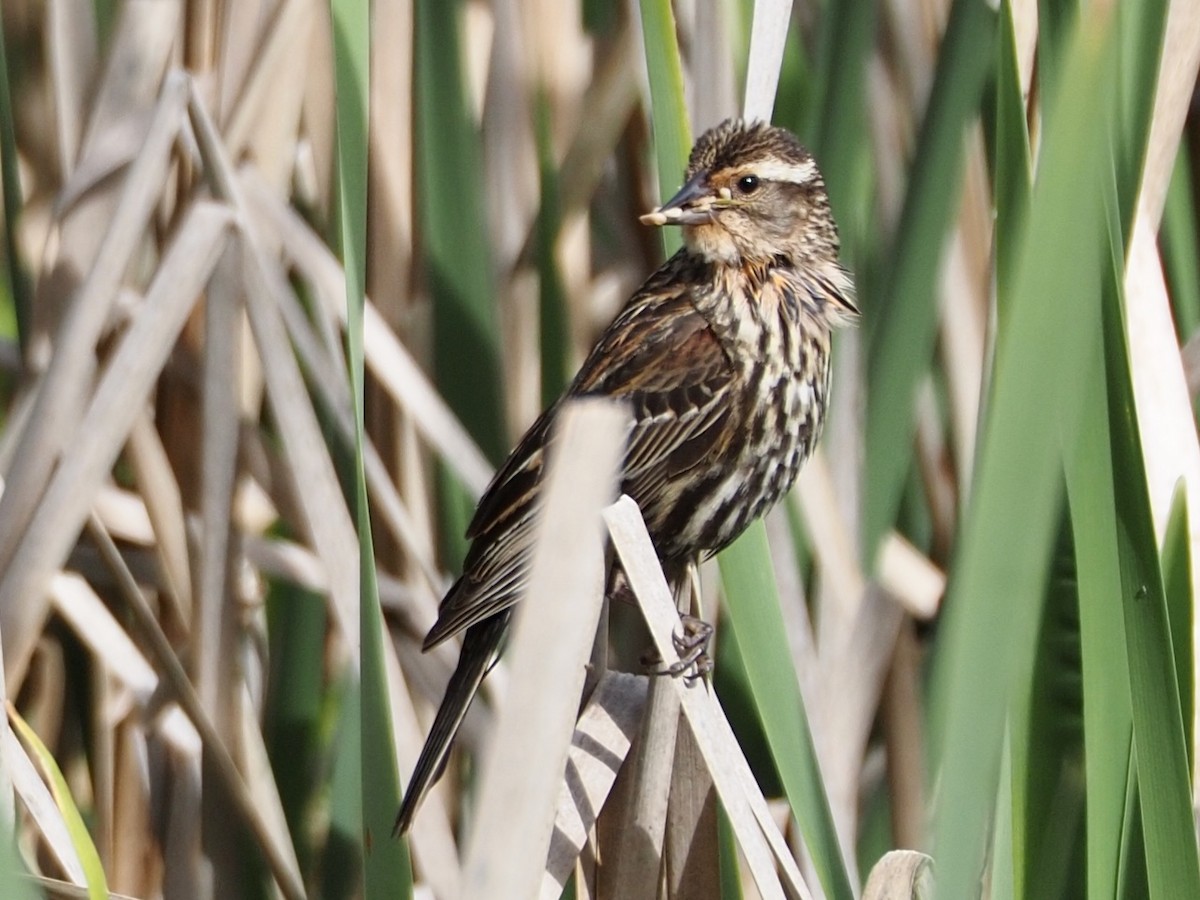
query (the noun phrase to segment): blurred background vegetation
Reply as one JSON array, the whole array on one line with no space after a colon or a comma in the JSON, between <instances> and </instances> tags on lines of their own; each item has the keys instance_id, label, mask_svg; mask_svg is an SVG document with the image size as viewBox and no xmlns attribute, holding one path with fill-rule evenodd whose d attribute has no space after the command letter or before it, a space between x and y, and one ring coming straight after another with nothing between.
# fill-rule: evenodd
<instances>
[{"instance_id":1,"label":"blurred background vegetation","mask_svg":"<svg viewBox=\"0 0 1200 900\"><path fill-rule=\"evenodd\" d=\"M335 0L5 0L0 10L0 136L5 222L0 302L0 621L10 728L0 742L0 830L15 834L15 856L0 866L2 896L89 896L258 897L455 896L488 709L469 716L452 769L406 843L390 842L388 821L455 656L418 652L444 587L458 570L471 505L514 440L565 384L598 332L664 255L663 239L636 219L677 186L690 136L741 110L756 11L753 0ZM1193 408L1200 383L1200 244L1198 230L1200 10L1189 0L828 0L759 6L785 17L786 39L773 117L813 148L828 185L864 320L837 345L833 409L823 446L787 502L701 574L717 631L715 687L815 893L857 897L877 859L895 846L933 854L941 897L1200 897L1193 798L1198 449ZM721 828L722 897L755 896ZM374 539L359 570L360 497L369 498ZM503 666L484 692L503 693Z\"/></svg>"}]
</instances>

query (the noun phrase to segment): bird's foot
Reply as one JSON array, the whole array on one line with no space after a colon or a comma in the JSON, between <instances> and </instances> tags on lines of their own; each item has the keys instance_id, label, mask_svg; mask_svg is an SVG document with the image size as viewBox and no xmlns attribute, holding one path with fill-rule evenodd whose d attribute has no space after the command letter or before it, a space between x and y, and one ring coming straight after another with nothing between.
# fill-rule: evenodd
<instances>
[{"instance_id":1,"label":"bird's foot","mask_svg":"<svg viewBox=\"0 0 1200 900\"><path fill-rule=\"evenodd\" d=\"M713 632L712 625L696 617L685 614L681 616L681 630L672 635L672 642L681 659L664 667L658 654L642 658L650 674L682 677L689 686L709 675L713 668L713 662L707 652Z\"/></svg>"},{"instance_id":2,"label":"bird's foot","mask_svg":"<svg viewBox=\"0 0 1200 900\"><path fill-rule=\"evenodd\" d=\"M665 674L669 674L673 677L682 677L690 685L710 674L713 666L708 650L714 630L712 625L697 617L684 613L681 617L682 630L673 635L673 643L680 656L679 660L666 668Z\"/></svg>"}]
</instances>

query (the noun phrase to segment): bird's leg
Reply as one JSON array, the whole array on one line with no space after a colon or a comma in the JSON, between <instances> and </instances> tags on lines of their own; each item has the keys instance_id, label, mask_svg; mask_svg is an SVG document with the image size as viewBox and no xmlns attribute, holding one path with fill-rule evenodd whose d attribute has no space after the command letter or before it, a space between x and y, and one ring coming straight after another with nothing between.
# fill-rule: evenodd
<instances>
[{"instance_id":1,"label":"bird's leg","mask_svg":"<svg viewBox=\"0 0 1200 900\"><path fill-rule=\"evenodd\" d=\"M701 592L696 562L688 562L681 574L677 571L669 580L674 586L676 605L680 613L681 629L672 635L672 642L681 659L665 667L661 657L653 648L641 658L648 674L681 677L690 685L708 675L713 669L712 661L707 652L714 631L713 626L691 611L701 612Z\"/></svg>"},{"instance_id":2,"label":"bird's leg","mask_svg":"<svg viewBox=\"0 0 1200 900\"><path fill-rule=\"evenodd\" d=\"M680 656L678 661L662 670L662 674L669 674L674 677L684 677L689 685L711 673L713 666L708 650L714 630L712 625L702 619L702 599L697 562L689 561L686 566L683 577L678 584L676 601L681 613L681 631L673 635L673 643ZM694 610L695 614L684 610Z\"/></svg>"}]
</instances>

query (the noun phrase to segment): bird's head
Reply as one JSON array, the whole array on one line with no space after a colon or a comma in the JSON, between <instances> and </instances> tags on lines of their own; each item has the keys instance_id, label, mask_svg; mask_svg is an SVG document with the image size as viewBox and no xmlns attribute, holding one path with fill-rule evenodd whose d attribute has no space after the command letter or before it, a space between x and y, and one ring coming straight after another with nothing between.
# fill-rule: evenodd
<instances>
[{"instance_id":1,"label":"bird's head","mask_svg":"<svg viewBox=\"0 0 1200 900\"><path fill-rule=\"evenodd\" d=\"M812 156L789 131L761 122L746 122L730 119L704 133L697 141L690 156L683 187L667 203L640 218L647 225L681 225L686 248L710 261L730 265L763 262L781 258L795 265L833 263L838 258L838 237L823 180Z\"/></svg>"}]
</instances>

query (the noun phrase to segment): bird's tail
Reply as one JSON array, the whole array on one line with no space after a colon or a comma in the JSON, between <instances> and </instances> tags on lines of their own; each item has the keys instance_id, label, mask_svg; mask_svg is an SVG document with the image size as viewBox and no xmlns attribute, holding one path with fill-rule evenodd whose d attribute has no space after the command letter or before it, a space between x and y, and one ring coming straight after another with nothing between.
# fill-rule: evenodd
<instances>
[{"instance_id":1,"label":"bird's tail","mask_svg":"<svg viewBox=\"0 0 1200 900\"><path fill-rule=\"evenodd\" d=\"M510 612L506 610L469 628L465 633L458 663L450 681L403 798L393 831L396 836L404 835L410 828L416 812L431 787L443 773L454 738L484 677L494 663L509 624Z\"/></svg>"}]
</instances>

